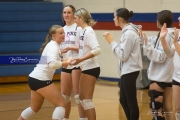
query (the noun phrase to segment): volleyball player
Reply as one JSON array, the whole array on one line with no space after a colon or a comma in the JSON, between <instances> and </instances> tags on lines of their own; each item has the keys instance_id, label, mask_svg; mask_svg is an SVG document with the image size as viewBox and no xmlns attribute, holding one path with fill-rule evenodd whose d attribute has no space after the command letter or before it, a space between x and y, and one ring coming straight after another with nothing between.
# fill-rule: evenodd
<instances>
[{"instance_id":1,"label":"volleyball player","mask_svg":"<svg viewBox=\"0 0 180 120\"><path fill-rule=\"evenodd\" d=\"M49 30L49 32L46 37L46 41L45 42L40 50L42 54L39 62L31 73L29 74L28 83L31 90L31 103L30 107L29 107L23 111L18 119L19 120L26 120L36 113L40 110L44 101L44 99L46 99L50 102L56 107L54 111L52 116L52 120L61 120L64 118L66 101L64 99L59 92L60 92L56 85L52 83L52 79L56 69L58 69L62 67L66 68L71 60L69 57L66 61L61 61L60 58L60 43L64 41L64 31L62 27L58 25L53 25Z\"/></svg>"},{"instance_id":2,"label":"volleyball player","mask_svg":"<svg viewBox=\"0 0 180 120\"><path fill-rule=\"evenodd\" d=\"M168 57L170 58L174 57L173 59L174 67L173 80L173 97L175 106L176 116L176 120L180 120L180 101L179 103L180 97L180 93L179 95L180 91L180 63L179 65L180 59L180 42L179 29L178 31L175 27L174 29L174 33L175 37L174 36L173 46L169 46L166 41L166 36L168 33L168 29L166 28L166 24L164 24L161 30L160 37L160 38L164 51L167 56ZM180 17L178 19L180 24Z\"/></svg>"},{"instance_id":3,"label":"volleyball player","mask_svg":"<svg viewBox=\"0 0 180 120\"><path fill-rule=\"evenodd\" d=\"M92 27L95 23L90 14L86 9L82 8L80 9L78 9L75 13L75 20L76 24L82 28L79 39L79 57L73 60L72 60L71 64L74 65L79 64L82 72L81 71L80 82L80 91L79 99L80 97L80 102L84 109L88 120L96 120L96 114L94 105L92 100L95 86L96 80L99 76L100 72L100 68L97 57L96 56L100 54L101 50L97 40L96 35Z\"/></svg>"},{"instance_id":4,"label":"volleyball player","mask_svg":"<svg viewBox=\"0 0 180 120\"><path fill-rule=\"evenodd\" d=\"M150 107L152 112L153 118L153 120L165 120L165 117L163 116L164 112L166 115L166 119L169 120L174 120L175 118L173 110L172 99L172 77L174 69L173 66L173 60L172 58L168 58L164 51L159 37L160 33L156 36L152 37L147 37L145 33L144 34L144 38L145 42L144 43L144 47L145 53L150 60L151 61L148 70L148 77L151 82L150 83L148 94L150 98ZM163 10L157 13L157 27L161 30L164 23L166 23L166 24L168 28L168 32L166 37L166 41L169 46L172 46L174 37L172 25L173 20L173 16L171 11L167 10Z\"/></svg>"},{"instance_id":5,"label":"volleyball player","mask_svg":"<svg viewBox=\"0 0 180 120\"><path fill-rule=\"evenodd\" d=\"M86 120L85 112L80 103L79 96L79 82L81 71L80 67L77 65L70 65L66 68L62 68L61 75L61 91L62 95L66 101L67 102L65 116L63 120L68 120L71 108L71 92L73 87L74 95L75 93L74 97L76 102L77 103L79 112L80 120ZM66 5L63 10L63 20L65 23L64 29L65 35L65 42L63 42L60 49L61 49L61 53L63 54L63 59L67 59L65 58L70 57L76 58L78 57L79 45L79 34L82 29L79 27L77 25L74 21L74 14L76 10L75 10L74 6L70 5Z\"/></svg>"}]
</instances>

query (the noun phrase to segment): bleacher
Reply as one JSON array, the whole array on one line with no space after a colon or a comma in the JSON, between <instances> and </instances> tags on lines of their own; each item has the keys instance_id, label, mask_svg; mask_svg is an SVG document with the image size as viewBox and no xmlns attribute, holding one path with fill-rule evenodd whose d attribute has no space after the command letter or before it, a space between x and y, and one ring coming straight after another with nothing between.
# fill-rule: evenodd
<instances>
[{"instance_id":1,"label":"bleacher","mask_svg":"<svg viewBox=\"0 0 180 120\"><path fill-rule=\"evenodd\" d=\"M35 56L40 56L39 50L41 46L44 41L50 27L55 24L61 25L62 21L61 15L62 15L63 4L59 2L0 2L0 53L1 59L3 55L10 56L28 56L26 55ZM27 81L27 79L25 79L35 66L35 64L23 64L17 65L13 64L9 64L3 65L3 63L0 67L0 83L13 82L18 82ZM56 73L60 73L60 69Z\"/></svg>"}]
</instances>

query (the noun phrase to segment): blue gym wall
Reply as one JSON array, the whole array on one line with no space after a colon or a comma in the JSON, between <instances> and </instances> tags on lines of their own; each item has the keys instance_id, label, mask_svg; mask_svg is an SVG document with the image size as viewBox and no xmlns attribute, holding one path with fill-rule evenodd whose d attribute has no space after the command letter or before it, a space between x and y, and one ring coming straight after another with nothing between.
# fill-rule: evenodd
<instances>
[{"instance_id":1,"label":"blue gym wall","mask_svg":"<svg viewBox=\"0 0 180 120\"><path fill-rule=\"evenodd\" d=\"M62 21L61 17L63 5L61 2L56 3L48 2L0 2L0 62L0 77L22 76L26 75L26 76L32 71L35 66L35 64L19 64L7 63L9 62L2 63L5 58L14 56L14 58L21 57L21 58L29 56L39 58L40 56L39 50L42 44L45 40L47 34L50 27L55 24L61 25L61 21ZM60 70L56 72L56 73L60 73ZM7 79L4 79L4 83L5 81Z\"/></svg>"}]
</instances>

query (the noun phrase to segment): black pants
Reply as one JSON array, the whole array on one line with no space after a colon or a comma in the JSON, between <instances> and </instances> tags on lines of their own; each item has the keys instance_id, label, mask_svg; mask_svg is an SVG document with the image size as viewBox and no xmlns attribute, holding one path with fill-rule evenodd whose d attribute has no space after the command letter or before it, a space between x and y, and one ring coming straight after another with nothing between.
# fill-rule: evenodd
<instances>
[{"instance_id":1,"label":"black pants","mask_svg":"<svg viewBox=\"0 0 180 120\"><path fill-rule=\"evenodd\" d=\"M139 118L139 111L136 95L137 95L136 90L136 80L139 74L139 71L138 71L136 72L135 72L123 75L122 77L121 75L121 80L119 81L120 93L120 100L119 98L120 103L122 106L124 110L125 114L127 118L127 120L138 120Z\"/></svg>"}]
</instances>

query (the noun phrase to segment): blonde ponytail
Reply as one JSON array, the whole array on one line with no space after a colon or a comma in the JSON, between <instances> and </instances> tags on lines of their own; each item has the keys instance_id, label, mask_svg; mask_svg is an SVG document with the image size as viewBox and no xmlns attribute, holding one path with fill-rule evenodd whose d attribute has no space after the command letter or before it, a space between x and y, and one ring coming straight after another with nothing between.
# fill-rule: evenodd
<instances>
[{"instance_id":1,"label":"blonde ponytail","mask_svg":"<svg viewBox=\"0 0 180 120\"><path fill-rule=\"evenodd\" d=\"M96 23L93 19L90 13L84 8L82 8L78 9L75 13L75 15L81 17L85 23L86 22L89 26L93 27Z\"/></svg>"},{"instance_id":2,"label":"blonde ponytail","mask_svg":"<svg viewBox=\"0 0 180 120\"><path fill-rule=\"evenodd\" d=\"M40 52L41 54L48 43L49 43L53 34L55 34L57 29L62 27L58 25L54 25L50 27L49 32L46 37L44 44L43 42L41 49L40 47Z\"/></svg>"},{"instance_id":3,"label":"blonde ponytail","mask_svg":"<svg viewBox=\"0 0 180 120\"><path fill-rule=\"evenodd\" d=\"M92 27L96 24L96 21L92 20L94 19L89 19L87 22L88 25Z\"/></svg>"},{"instance_id":4,"label":"blonde ponytail","mask_svg":"<svg viewBox=\"0 0 180 120\"><path fill-rule=\"evenodd\" d=\"M46 45L50 42L50 38L51 38L50 34L47 34L45 41L42 45L42 47L40 49L40 53L42 53Z\"/></svg>"}]
</instances>

